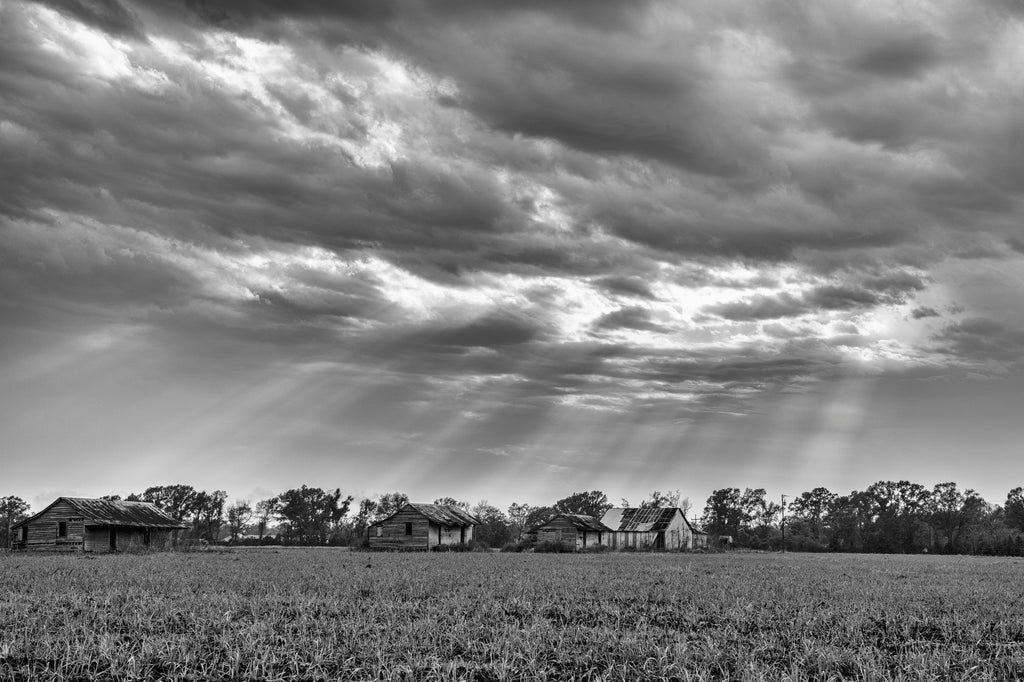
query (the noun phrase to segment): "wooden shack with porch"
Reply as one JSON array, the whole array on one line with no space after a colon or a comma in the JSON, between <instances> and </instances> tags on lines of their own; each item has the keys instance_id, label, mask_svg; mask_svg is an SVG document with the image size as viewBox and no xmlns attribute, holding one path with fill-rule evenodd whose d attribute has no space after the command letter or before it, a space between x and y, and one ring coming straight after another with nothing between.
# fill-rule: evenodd
<instances>
[{"instance_id":1,"label":"wooden shack with porch","mask_svg":"<svg viewBox=\"0 0 1024 682\"><path fill-rule=\"evenodd\" d=\"M150 503L67 497L60 497L40 512L11 526L11 550L28 550L104 552L167 549L175 543L177 534L186 526Z\"/></svg>"},{"instance_id":2,"label":"wooden shack with porch","mask_svg":"<svg viewBox=\"0 0 1024 682\"><path fill-rule=\"evenodd\" d=\"M367 531L370 549L413 550L428 550L434 547L467 544L473 539L473 527L479 524L479 519L460 507L451 505L416 503L407 503L391 516L371 524Z\"/></svg>"},{"instance_id":3,"label":"wooden shack with porch","mask_svg":"<svg viewBox=\"0 0 1024 682\"><path fill-rule=\"evenodd\" d=\"M530 531L538 543L547 542L559 544L570 550L581 550L609 544L612 536L611 529L593 516L581 514L560 513L544 523L536 527Z\"/></svg>"}]
</instances>

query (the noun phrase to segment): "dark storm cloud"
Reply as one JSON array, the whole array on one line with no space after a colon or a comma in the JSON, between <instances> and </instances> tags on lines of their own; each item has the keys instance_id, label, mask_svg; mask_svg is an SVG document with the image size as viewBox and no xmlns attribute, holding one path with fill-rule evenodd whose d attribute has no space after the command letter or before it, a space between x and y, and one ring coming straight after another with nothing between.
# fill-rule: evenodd
<instances>
[{"instance_id":1,"label":"dark storm cloud","mask_svg":"<svg viewBox=\"0 0 1024 682\"><path fill-rule=\"evenodd\" d=\"M705 311L727 319L737 321L760 320L799 316L809 311L807 304L791 294L782 294L774 296L760 295L746 301L716 305L707 307Z\"/></svg>"},{"instance_id":2,"label":"dark storm cloud","mask_svg":"<svg viewBox=\"0 0 1024 682\"><path fill-rule=\"evenodd\" d=\"M630 5L628 10L613 3L530 3L382 4L278 6L267 3L193 4L199 17L221 26L253 26L255 31L274 26L273 20L288 17L321 23L317 29L325 41L396 48L414 62L459 82L460 95L442 101L470 110L498 130L557 140L571 147L593 153L625 154L657 159L702 173L730 176L739 172L735 154L755 155L757 148L746 140L717 129L715 122L722 117L700 92L702 77L692 60L674 59L679 43L647 49L631 35L636 20L643 17L649 3ZM480 36L467 42L465 30Z\"/></svg>"},{"instance_id":3,"label":"dark storm cloud","mask_svg":"<svg viewBox=\"0 0 1024 682\"><path fill-rule=\"evenodd\" d=\"M685 389L716 397L829 374L843 361L838 346L864 346L876 340L838 324L833 335L788 326L796 316L825 312L839 320L910 301L931 283L923 270L985 239L1007 252L1021 248L1010 219L1021 194L1017 107L967 96L966 81L985 91L984 49L959 43L956 34L914 24L897 33L866 9L724 2L693 5L597 3L199 2L124 7L63 0L50 6L114 36L151 36L119 63L115 49L104 64L42 47L29 22L11 10L0 28L1 215L43 233L68 216L87 227L50 245L26 237L8 246L4 264L18 291L45 290L47 303L85 298L91 306L140 304L149 323L194 330L210 325L280 345L322 343L325 356L347 353L412 374L455 377L515 375L520 397L607 393L633 380L671 394L674 382L725 385ZM994 354L971 327L946 329L940 345L960 357ZM324 274L371 257L414 279L395 294L388 276ZM460 309L458 300L477 288L524 288L487 314ZM718 318L690 319L671 299L672 287L710 291L697 306ZM637 339L631 331L655 332L679 347L659 356ZM262 254L326 262L278 269L251 264ZM242 38L270 39L259 48L287 52L287 60L248 49ZM445 288L427 304L416 298L427 284ZM731 344L731 333L758 337L762 343ZM563 288L599 301L565 302ZM555 332L560 318L584 320Z\"/></svg>"},{"instance_id":4,"label":"dark storm cloud","mask_svg":"<svg viewBox=\"0 0 1024 682\"><path fill-rule=\"evenodd\" d=\"M668 331L662 326L657 324L651 320L651 314L649 310L639 307L630 307L620 309L606 314L598 318L594 324L595 329L602 330L629 329L662 332Z\"/></svg>"},{"instance_id":5,"label":"dark storm cloud","mask_svg":"<svg viewBox=\"0 0 1024 682\"><path fill-rule=\"evenodd\" d=\"M1016 362L1024 358L1024 331L1019 328L1011 327L1003 322L989 318L970 318L949 325L932 338L937 342L939 350L961 358L1002 362Z\"/></svg>"},{"instance_id":6,"label":"dark storm cloud","mask_svg":"<svg viewBox=\"0 0 1024 682\"><path fill-rule=\"evenodd\" d=\"M855 284L841 284L820 286L813 289L804 296L804 301L811 306L831 310L850 310L884 304L901 304L912 294L925 288L925 284L920 277L905 272L896 272L887 275L868 277Z\"/></svg>"},{"instance_id":7,"label":"dark storm cloud","mask_svg":"<svg viewBox=\"0 0 1024 682\"><path fill-rule=\"evenodd\" d=\"M603 289L612 293L649 299L655 298L648 285L642 278L638 277L616 276L610 276L596 280L595 284Z\"/></svg>"},{"instance_id":8,"label":"dark storm cloud","mask_svg":"<svg viewBox=\"0 0 1024 682\"><path fill-rule=\"evenodd\" d=\"M823 345L819 349L820 357L806 353L804 348L799 354L790 355L782 354L776 357L758 357L757 353L740 349L731 349L713 359L696 354L690 359L680 361L667 358L651 358L638 369L637 374L646 378L668 383L689 381L704 382L735 388L763 387L785 383L802 376L820 375L823 371L837 364L837 359L826 352Z\"/></svg>"},{"instance_id":9,"label":"dark storm cloud","mask_svg":"<svg viewBox=\"0 0 1024 682\"><path fill-rule=\"evenodd\" d=\"M127 311L137 312L138 308L184 306L202 289L194 273L176 266L153 248L153 243L138 233L130 233L117 239L90 234L89 228L55 222L47 225L42 236L27 230L6 230L0 244L0 257L9 291L17 291L22 305L33 306L58 307L75 314L104 316L117 317Z\"/></svg>"},{"instance_id":10,"label":"dark storm cloud","mask_svg":"<svg viewBox=\"0 0 1024 682\"><path fill-rule=\"evenodd\" d=\"M863 307L872 306L880 302L879 296L875 293L861 287L837 285L829 285L816 288L807 294L805 300L814 306L830 310L848 310Z\"/></svg>"},{"instance_id":11,"label":"dark storm cloud","mask_svg":"<svg viewBox=\"0 0 1024 682\"><path fill-rule=\"evenodd\" d=\"M402 345L456 349L479 348L490 348L494 349L529 343L542 333L542 326L536 322L513 314L494 312L468 322L452 325L428 324L398 340Z\"/></svg>"},{"instance_id":12,"label":"dark storm cloud","mask_svg":"<svg viewBox=\"0 0 1024 682\"><path fill-rule=\"evenodd\" d=\"M210 89L179 103L161 97L147 107L144 101L103 97L81 108L81 93L70 93L61 114L36 110L23 120L51 120L51 129L78 130L124 142L115 147L101 137L94 148L108 156L105 173L116 167L118 177L97 178L124 197L167 207L188 205L193 219L223 232L262 231L278 239L312 240L331 248L393 245L397 259L425 260L423 273L460 273L494 263L497 270L513 262L574 271L587 265L565 259L560 245L531 245L516 253L515 240L454 234L458 230L498 233L523 224L523 207L507 202L492 177L473 168L450 168L423 157L395 161L389 174L358 169L307 149L282 149L280 142L247 132L272 125L267 114ZM743 173L756 189L764 160L753 143L730 127L734 123L706 87L714 75L701 67L676 63L671 52L624 43L616 50L576 21L582 5L550 10L554 24L538 26L534 18L541 6L450 12L449 16L501 37L506 54L467 59L461 49L480 50L480 45L445 41L452 27L415 6L346 4L337 7L256 5L225 6L224 14L270 24L282 12L297 18L322 21L341 30L349 21L374 27L369 35L440 75L454 79L460 90L455 101L494 127L560 141L571 148L673 162L702 173L734 174L736 159L743 159ZM800 247L843 249L900 244L910 232L893 224L849 230L838 217L830 227L810 223L812 206L736 212L736 203L707 203L692 217L689 198L674 201L649 189L674 178L654 165L653 183L609 186L556 184L577 207L576 222L593 221L632 242L673 253L788 258ZM832 180L815 168L792 170L802 190L838 203L862 178L855 168ZM365 136L369 121L354 111L338 124L340 135L357 142ZM309 100L277 90L272 92L299 121L308 118ZM555 25L577 31L579 40L555 40ZM634 22L613 23L616 35L637 36ZM76 174L75 166L60 171L55 163L43 167L40 176ZM89 183L65 188L79 204ZM45 190L34 185L12 195L40 196ZM235 164L199 162L223 156L238 159ZM153 137L152 129L176 134ZM173 149L176 156L162 155L161 149ZM501 164L501 157L479 160ZM52 159L67 157L59 148Z\"/></svg>"},{"instance_id":13,"label":"dark storm cloud","mask_svg":"<svg viewBox=\"0 0 1024 682\"><path fill-rule=\"evenodd\" d=\"M143 25L135 14L116 0L34 0L40 3L112 35L119 36L128 36L145 40L145 31Z\"/></svg>"},{"instance_id":14,"label":"dark storm cloud","mask_svg":"<svg viewBox=\"0 0 1024 682\"><path fill-rule=\"evenodd\" d=\"M504 209L505 199L493 177L469 172L459 175L422 164L396 162L391 165L392 186L389 192L379 197L380 210L404 222L434 225L450 229L488 231L500 229L508 216Z\"/></svg>"},{"instance_id":15,"label":"dark storm cloud","mask_svg":"<svg viewBox=\"0 0 1024 682\"><path fill-rule=\"evenodd\" d=\"M314 0L296 0L285 4L269 0L243 1L235 0L184 0L182 4L198 18L216 25L230 25L235 27L260 22L272 23L285 18L297 18L315 21L328 19L353 21L363 25L384 26L408 14L419 15L427 13L438 19L455 20L491 15L499 16L518 13L535 13L553 16L564 21L578 22L613 29L631 22L646 1L625 6L613 0L567 0L557 3L551 3L544 0L526 0L510 3L499 0L456 0L439 4L422 2L405 2L398 0L352 0L344 2L325 3Z\"/></svg>"},{"instance_id":16,"label":"dark storm cloud","mask_svg":"<svg viewBox=\"0 0 1024 682\"><path fill-rule=\"evenodd\" d=\"M917 76L937 62L939 56L933 39L929 36L908 36L893 39L868 49L855 57L850 64L854 68L871 74L889 78L908 78Z\"/></svg>"},{"instance_id":17,"label":"dark storm cloud","mask_svg":"<svg viewBox=\"0 0 1024 682\"><path fill-rule=\"evenodd\" d=\"M922 306L911 310L911 317L914 319L922 319L932 317L939 317L940 313L933 308L926 306Z\"/></svg>"},{"instance_id":18,"label":"dark storm cloud","mask_svg":"<svg viewBox=\"0 0 1024 682\"><path fill-rule=\"evenodd\" d=\"M297 296L269 290L253 292L256 301L261 305L275 309L282 321L295 321L320 317L333 318L356 318L365 319L371 317L374 310L382 305L378 297L369 297L349 294L344 292L324 290L317 290Z\"/></svg>"},{"instance_id":19,"label":"dark storm cloud","mask_svg":"<svg viewBox=\"0 0 1024 682\"><path fill-rule=\"evenodd\" d=\"M621 154L667 162L704 174L743 177L750 188L773 181L758 150L771 141L772 126L755 134L709 86L716 76L692 59L678 59L678 39L672 51L661 51L641 34L640 24L668 7L657 3L624 11L603 3L596 9L574 3L564 5L463 3L426 8L418 4L344 3L340 5L241 3L220 7L221 12L244 23L271 24L282 15L318 23L321 37L389 47L414 63L456 83L460 93L444 101L469 111L500 130L557 140L573 148L596 154ZM727 4L719 14L695 7L696 18L715 28L757 28L783 45L792 45L792 69L815 64L817 75L792 70L794 84L810 95L806 103L840 134L865 143L875 140L902 147L929 140L955 139L955 127L964 108L955 98L941 102L942 90L931 89L923 99L903 91L877 90L857 77L910 77L941 66L948 39L912 23L897 32L892 25L851 10L842 17L847 35L837 42L827 39L832 26L824 18L841 12L837 6L816 15L793 10L761 12ZM801 189L839 210L847 208L852 187L869 206L873 187L888 195L861 228L786 228L789 216L765 216L776 234L766 241L763 227L750 218L679 220L664 226L634 212L594 214L620 236L654 247L683 252L717 251L789 258L797 247L832 248L898 244L909 236L914 211L933 212L956 196L977 197L977 190L953 188L969 181L943 179L946 191L926 192L938 179L906 186L911 199L906 209L887 211L886 204L899 199L889 189L872 181L860 161L832 181L818 168L791 168ZM694 33L693 48L714 46L714 32ZM467 41L463 30L476 30L479 40ZM592 18L606 33L589 33ZM994 195L984 202L990 207L1001 198ZM548 13L545 22L535 20L539 12ZM839 60L827 57L829 50L839 53Z\"/></svg>"},{"instance_id":20,"label":"dark storm cloud","mask_svg":"<svg viewBox=\"0 0 1024 682\"><path fill-rule=\"evenodd\" d=\"M845 311L871 307L883 304L901 304L915 292L925 289L925 283L919 276L901 271L895 271L889 273L864 277L856 284L844 283L816 286L801 296L785 293L770 295L758 295L745 300L708 306L703 311L734 321L764 320L798 316L823 310Z\"/></svg>"}]
</instances>

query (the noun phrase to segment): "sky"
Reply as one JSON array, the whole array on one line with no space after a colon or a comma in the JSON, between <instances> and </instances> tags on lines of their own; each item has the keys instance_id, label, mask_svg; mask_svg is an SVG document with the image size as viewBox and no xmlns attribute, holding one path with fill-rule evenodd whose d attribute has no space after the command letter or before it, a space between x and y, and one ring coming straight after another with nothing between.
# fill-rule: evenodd
<instances>
[{"instance_id":1,"label":"sky","mask_svg":"<svg viewBox=\"0 0 1024 682\"><path fill-rule=\"evenodd\" d=\"M614 502L677 488L699 511L715 488L764 487L773 499L823 486L843 494L880 480L953 481L999 504L1024 474L1024 6L1009 0L854 1L456 0L94 2L0 0L0 494L20 495L38 510L58 495L128 494L155 485L184 483L254 501L303 484L364 496L400 490L413 498L548 504L575 491L600 489Z\"/></svg>"}]
</instances>

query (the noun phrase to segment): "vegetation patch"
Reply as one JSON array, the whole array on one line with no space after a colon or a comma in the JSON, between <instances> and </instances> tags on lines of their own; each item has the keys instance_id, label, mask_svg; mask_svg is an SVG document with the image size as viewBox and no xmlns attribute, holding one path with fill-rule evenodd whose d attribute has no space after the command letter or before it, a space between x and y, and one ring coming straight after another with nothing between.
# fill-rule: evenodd
<instances>
[{"instance_id":1,"label":"vegetation patch","mask_svg":"<svg viewBox=\"0 0 1024 682\"><path fill-rule=\"evenodd\" d=\"M1015 679L1024 677L1024 563L1012 558L734 553L712 554L646 553L562 554L478 552L452 553L355 553L335 548L254 548L223 552L130 555L0 554L0 581L5 587L0 618L0 680L51 679L185 680L204 679L402 680L861 680Z\"/></svg>"}]
</instances>

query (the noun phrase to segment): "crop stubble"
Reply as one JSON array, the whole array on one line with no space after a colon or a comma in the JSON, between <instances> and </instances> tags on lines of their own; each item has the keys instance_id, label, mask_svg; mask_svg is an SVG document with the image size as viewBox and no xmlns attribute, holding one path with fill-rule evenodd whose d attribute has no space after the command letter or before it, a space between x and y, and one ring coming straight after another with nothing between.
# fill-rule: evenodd
<instances>
[{"instance_id":1,"label":"crop stubble","mask_svg":"<svg viewBox=\"0 0 1024 682\"><path fill-rule=\"evenodd\" d=\"M0 554L0 680L143 679L621 680L844 680L1024 679L1024 566L1020 560L958 557L768 554L370 554L331 549L264 549L108 556Z\"/></svg>"}]
</instances>

